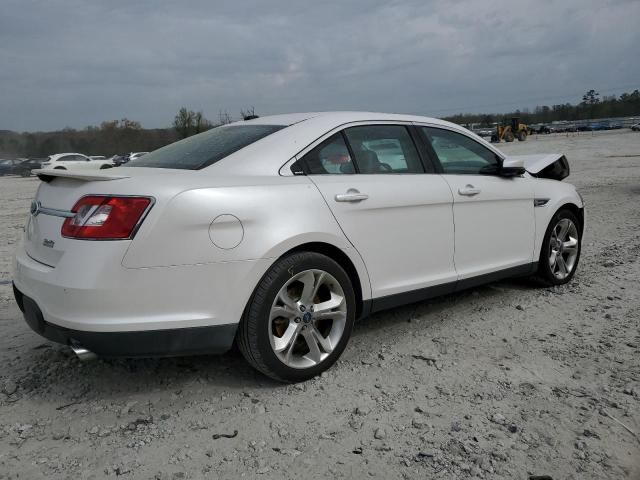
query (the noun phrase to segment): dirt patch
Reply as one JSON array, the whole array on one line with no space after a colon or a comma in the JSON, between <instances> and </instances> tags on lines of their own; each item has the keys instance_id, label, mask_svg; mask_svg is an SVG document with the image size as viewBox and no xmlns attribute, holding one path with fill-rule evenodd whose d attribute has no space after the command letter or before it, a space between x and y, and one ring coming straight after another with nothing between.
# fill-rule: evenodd
<instances>
[{"instance_id":1,"label":"dirt patch","mask_svg":"<svg viewBox=\"0 0 640 480\"><path fill-rule=\"evenodd\" d=\"M572 166L569 181L579 186L587 204L587 229L581 263L575 281L562 288L539 289L524 281L503 282L378 314L358 324L350 345L336 367L315 380L296 386L277 385L251 370L237 353L214 357L78 362L67 348L47 342L28 329L13 301L10 284L0 283L0 478L240 478L243 474L248 478L477 478L530 479L640 478L640 288L640 210L639 206L640 162L623 154L640 151L640 134L632 132L605 132L593 134L538 136L502 147L510 154L565 152ZM11 280L11 256L39 180L4 177L0 179L0 281Z\"/></svg>"}]
</instances>

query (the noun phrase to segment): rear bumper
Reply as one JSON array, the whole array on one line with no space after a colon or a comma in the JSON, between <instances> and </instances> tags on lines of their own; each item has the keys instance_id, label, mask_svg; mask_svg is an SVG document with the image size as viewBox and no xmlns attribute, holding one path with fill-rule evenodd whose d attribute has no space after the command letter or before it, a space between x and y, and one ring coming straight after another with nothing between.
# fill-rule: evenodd
<instances>
[{"instance_id":1,"label":"rear bumper","mask_svg":"<svg viewBox=\"0 0 640 480\"><path fill-rule=\"evenodd\" d=\"M74 330L56 325L46 321L37 303L32 299L22 294L14 284L13 288L16 301L31 329L48 340L67 345L81 346L100 356L109 357L137 357L170 356L192 354L210 354L223 353L231 349L237 328L237 324L140 331L123 331L101 332Z\"/></svg>"}]
</instances>

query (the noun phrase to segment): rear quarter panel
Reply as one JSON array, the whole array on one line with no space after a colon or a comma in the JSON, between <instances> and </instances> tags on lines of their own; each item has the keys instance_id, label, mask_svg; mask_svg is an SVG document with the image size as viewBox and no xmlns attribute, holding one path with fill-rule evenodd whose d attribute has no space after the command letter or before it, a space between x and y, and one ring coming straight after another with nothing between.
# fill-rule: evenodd
<instances>
[{"instance_id":1,"label":"rear quarter panel","mask_svg":"<svg viewBox=\"0 0 640 480\"><path fill-rule=\"evenodd\" d=\"M343 250L353 262L360 277L364 300L371 296L367 273L362 260L346 238L317 189L306 177L272 177L264 180L257 178L252 181L243 180L250 185L236 185L194 188L180 192L164 204L154 208L132 242L122 262L124 267L131 268L164 267L266 259L275 260L291 249L308 242L322 242L330 244ZM216 221L215 231L224 232L228 228L239 229L234 217L241 223L241 241L236 247L222 249L214 244L211 234L212 222ZM256 272L257 278L247 279L253 289L261 276L266 272Z\"/></svg>"}]
</instances>

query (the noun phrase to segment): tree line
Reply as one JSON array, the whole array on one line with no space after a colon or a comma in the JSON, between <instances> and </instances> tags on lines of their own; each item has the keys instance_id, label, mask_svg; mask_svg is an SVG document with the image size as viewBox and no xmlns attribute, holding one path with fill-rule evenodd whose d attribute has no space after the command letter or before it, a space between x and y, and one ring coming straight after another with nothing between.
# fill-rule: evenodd
<instances>
[{"instance_id":1,"label":"tree line","mask_svg":"<svg viewBox=\"0 0 640 480\"><path fill-rule=\"evenodd\" d=\"M46 132L25 132L21 133L0 129L0 158L9 157L42 157L61 152L78 152L90 155L103 155L108 156L135 151L151 151L180 139L232 122L232 117L227 111L220 111L215 121L206 118L202 111L195 111L182 107L174 117L172 128L158 129L144 129L139 122L125 118L117 120L103 122L98 126L89 126L83 129L66 128L60 131ZM602 96L594 90L587 91L578 104L567 103L548 106L536 106L533 111L526 109L505 113L495 113L459 114L447 117L447 120L460 124L475 124L490 126L497 122L507 121L512 117L520 117L524 123L533 124L564 120L569 121L614 117L620 117L640 115L640 91L636 90L618 95ZM254 107L240 111L240 117L246 120L257 117Z\"/></svg>"},{"instance_id":2,"label":"tree line","mask_svg":"<svg viewBox=\"0 0 640 480\"><path fill-rule=\"evenodd\" d=\"M89 126L83 129L66 128L59 131L45 132L15 132L7 130L0 130L0 158L24 157L33 158L43 158L55 153L76 152L88 155L101 155L108 156L138 151L151 151L178 140L233 121L232 115L225 111L220 111L216 122L206 118L202 111L195 112L182 107L175 116L172 128L146 129L138 122L126 118L103 122L98 126ZM254 107L240 111L241 119L256 118Z\"/></svg>"},{"instance_id":3,"label":"tree line","mask_svg":"<svg viewBox=\"0 0 640 480\"><path fill-rule=\"evenodd\" d=\"M620 95L602 96L593 89L586 92L579 103L575 104L567 103L563 104L536 106L533 112L527 108L505 113L480 113L474 114L468 113L452 115L445 119L460 124L479 124L483 126L490 126L497 122L507 121L512 117L520 117L523 122L528 124L545 123L550 123L554 121L573 121L603 118L624 117L640 115L640 91L637 89L629 93L624 93Z\"/></svg>"}]
</instances>

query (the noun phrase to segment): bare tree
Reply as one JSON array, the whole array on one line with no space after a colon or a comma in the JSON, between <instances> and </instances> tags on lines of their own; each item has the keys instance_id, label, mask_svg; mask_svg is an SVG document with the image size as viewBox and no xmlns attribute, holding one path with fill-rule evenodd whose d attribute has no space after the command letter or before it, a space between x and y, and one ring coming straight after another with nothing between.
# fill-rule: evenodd
<instances>
[{"instance_id":1,"label":"bare tree","mask_svg":"<svg viewBox=\"0 0 640 480\"><path fill-rule=\"evenodd\" d=\"M181 138L186 138L191 135L191 133L194 127L194 112L182 107L177 114L174 119L173 125L178 134Z\"/></svg>"},{"instance_id":2,"label":"bare tree","mask_svg":"<svg viewBox=\"0 0 640 480\"><path fill-rule=\"evenodd\" d=\"M249 120L257 118L259 118L259 116L255 114L255 110L254 106L250 106L252 107L247 108L247 110L241 110L241 117L245 120Z\"/></svg>"},{"instance_id":3,"label":"bare tree","mask_svg":"<svg viewBox=\"0 0 640 480\"><path fill-rule=\"evenodd\" d=\"M194 134L197 134L203 132L213 127L211 123L203 114L201 110L193 114L194 124Z\"/></svg>"},{"instance_id":4,"label":"bare tree","mask_svg":"<svg viewBox=\"0 0 640 480\"><path fill-rule=\"evenodd\" d=\"M219 124L221 125L225 125L231 123L233 121L230 114L225 110L225 111L220 110L219 113Z\"/></svg>"}]
</instances>

